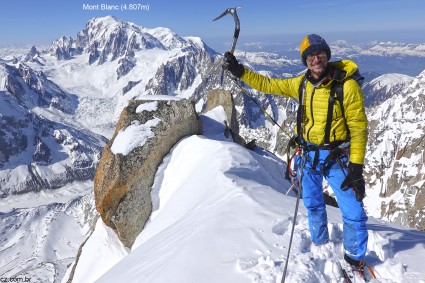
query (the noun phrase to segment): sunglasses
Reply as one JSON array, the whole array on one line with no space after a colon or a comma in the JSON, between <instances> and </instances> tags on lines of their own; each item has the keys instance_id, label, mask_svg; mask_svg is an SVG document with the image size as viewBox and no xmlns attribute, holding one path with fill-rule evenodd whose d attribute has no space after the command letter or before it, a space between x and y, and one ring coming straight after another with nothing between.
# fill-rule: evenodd
<instances>
[{"instance_id":1,"label":"sunglasses","mask_svg":"<svg viewBox=\"0 0 425 283\"><path fill-rule=\"evenodd\" d=\"M314 58L316 57L321 60L327 58L327 55L325 51L321 51L319 52L313 53L306 56L306 61L310 63L313 62Z\"/></svg>"}]
</instances>

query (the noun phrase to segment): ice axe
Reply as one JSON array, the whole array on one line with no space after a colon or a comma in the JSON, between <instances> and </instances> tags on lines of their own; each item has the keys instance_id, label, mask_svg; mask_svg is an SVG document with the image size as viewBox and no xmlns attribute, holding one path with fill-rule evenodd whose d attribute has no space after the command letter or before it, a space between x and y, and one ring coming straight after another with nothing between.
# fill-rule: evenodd
<instances>
[{"instance_id":1,"label":"ice axe","mask_svg":"<svg viewBox=\"0 0 425 283\"><path fill-rule=\"evenodd\" d=\"M228 71L229 76L235 83L240 90L255 103L270 120L277 126L278 126L281 131L290 139L291 139L293 135L284 130L281 125L277 123L277 122L254 98L241 84L239 79L232 75ZM240 24L236 9L242 8L240 7L236 7L234 8L230 8L226 9L223 13L214 19L213 22L227 15L228 13L232 15L235 23L235 27L233 41L230 53L234 53L239 34L240 30ZM224 67L221 74L221 85L223 85L224 73Z\"/></svg>"},{"instance_id":2,"label":"ice axe","mask_svg":"<svg viewBox=\"0 0 425 283\"><path fill-rule=\"evenodd\" d=\"M238 16L236 10L241 7L237 7L233 8L230 8L226 9L223 13L214 19L213 21L215 21L227 15L227 14L231 14L233 17L235 23L235 27L233 40L232 45L230 52L231 53L233 54L235 50L240 30L240 24ZM223 85L224 73L224 69L222 69L221 78L221 85Z\"/></svg>"},{"instance_id":3,"label":"ice axe","mask_svg":"<svg viewBox=\"0 0 425 283\"><path fill-rule=\"evenodd\" d=\"M230 8L226 9L223 13L214 19L213 21L215 21L227 15L227 14L231 14L233 17L235 24L235 28L234 33L232 46L230 52L233 53L234 53L240 30L240 24L238 16L236 10L242 7L236 7L234 8Z\"/></svg>"}]
</instances>

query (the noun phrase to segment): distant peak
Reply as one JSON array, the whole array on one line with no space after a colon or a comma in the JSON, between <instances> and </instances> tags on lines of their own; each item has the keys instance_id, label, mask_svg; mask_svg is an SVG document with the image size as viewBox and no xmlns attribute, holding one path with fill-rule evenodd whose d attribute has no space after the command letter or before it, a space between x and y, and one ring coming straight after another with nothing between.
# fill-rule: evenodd
<instances>
[{"instance_id":1,"label":"distant peak","mask_svg":"<svg viewBox=\"0 0 425 283\"><path fill-rule=\"evenodd\" d=\"M110 15L102 17L96 17L89 20L88 24L93 23L91 24L95 24L104 23L108 25L116 23L122 23L124 22L114 16Z\"/></svg>"}]
</instances>

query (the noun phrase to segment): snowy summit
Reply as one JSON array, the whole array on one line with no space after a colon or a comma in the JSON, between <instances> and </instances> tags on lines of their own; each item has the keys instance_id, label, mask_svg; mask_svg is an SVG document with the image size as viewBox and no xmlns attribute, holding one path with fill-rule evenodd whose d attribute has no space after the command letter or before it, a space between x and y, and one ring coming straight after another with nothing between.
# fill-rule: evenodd
<instances>
[{"instance_id":1,"label":"snowy summit","mask_svg":"<svg viewBox=\"0 0 425 283\"><path fill-rule=\"evenodd\" d=\"M123 246L113 231L99 220L93 233L84 246L72 282L276 282L280 282L286 256L296 199L293 192L287 193L289 185L283 178L284 164L273 155L259 148L253 152L223 137L225 114L219 106L202 117L207 132L202 136L192 136L184 139L175 146L158 170L151 195L154 207L149 221L130 250ZM368 222L369 240L367 262L373 267L379 282L424 282L425 276L423 269L425 234L370 218ZM343 282L339 263L343 256L341 214L337 208L328 207L329 225L331 242L318 248L312 244L308 230L306 209L301 205L297 220L286 282Z\"/></svg>"}]
</instances>

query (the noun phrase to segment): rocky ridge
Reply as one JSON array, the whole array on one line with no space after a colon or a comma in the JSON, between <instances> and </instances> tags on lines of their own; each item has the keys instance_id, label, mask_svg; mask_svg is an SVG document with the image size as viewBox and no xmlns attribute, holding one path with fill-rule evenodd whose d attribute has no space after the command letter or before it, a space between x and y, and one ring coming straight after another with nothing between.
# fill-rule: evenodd
<instances>
[{"instance_id":1,"label":"rocky ridge","mask_svg":"<svg viewBox=\"0 0 425 283\"><path fill-rule=\"evenodd\" d=\"M365 204L371 207L379 206L377 217L425 231L425 199L424 195L425 183L425 158L424 154L425 142L425 115L425 72L422 72L419 76L413 79L404 90L393 95L380 105L369 109L368 116L370 122L366 169L369 186L373 190L371 194L378 196L381 201L377 204L373 197Z\"/></svg>"},{"instance_id":2,"label":"rocky ridge","mask_svg":"<svg viewBox=\"0 0 425 283\"><path fill-rule=\"evenodd\" d=\"M159 101L130 101L129 105L123 111L117 124L115 134L105 147L96 173L94 186L96 206L105 224L114 229L125 246L131 247L136 237L142 230L152 211L152 206L150 194L157 168L165 156L178 141L187 135L201 134L201 125L192 102L188 100L169 101L161 100ZM129 148L121 148L129 143L134 145Z\"/></svg>"}]
</instances>

